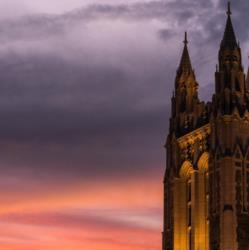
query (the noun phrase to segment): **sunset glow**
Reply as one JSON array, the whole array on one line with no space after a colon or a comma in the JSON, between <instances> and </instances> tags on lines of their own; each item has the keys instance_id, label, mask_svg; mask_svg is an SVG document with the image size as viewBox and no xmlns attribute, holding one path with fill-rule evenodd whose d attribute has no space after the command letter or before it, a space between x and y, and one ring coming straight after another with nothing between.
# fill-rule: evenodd
<instances>
[{"instance_id":1,"label":"sunset glow","mask_svg":"<svg viewBox=\"0 0 249 250\"><path fill-rule=\"evenodd\" d=\"M92 186L88 183L87 187L81 184L70 187L65 187L65 194L46 193L38 195L41 197L33 197L2 207L0 218L0 249L16 250L29 249L40 250L44 249L53 250L58 249L65 250L86 249L93 250L102 249L129 250L160 249L161 235L161 221L162 217L161 210L162 204L161 199L162 195L160 183L155 177L151 180L147 178L138 182L130 180L110 183L102 183Z\"/></svg>"},{"instance_id":2,"label":"sunset glow","mask_svg":"<svg viewBox=\"0 0 249 250\"><path fill-rule=\"evenodd\" d=\"M1 0L0 5L0 203L0 250L160 250L162 246L163 214L163 183L165 168L165 145L171 111L170 103L185 30L189 33L189 50L198 81L201 100L211 100L214 84L213 72L217 59L217 45L220 41L224 25L224 6L221 0L175 1L167 0ZM249 50L247 27L249 17L247 9L248 3L244 0L238 0L234 10L234 23L238 17L245 21L237 25L241 36L240 43L245 52Z\"/></svg>"}]
</instances>

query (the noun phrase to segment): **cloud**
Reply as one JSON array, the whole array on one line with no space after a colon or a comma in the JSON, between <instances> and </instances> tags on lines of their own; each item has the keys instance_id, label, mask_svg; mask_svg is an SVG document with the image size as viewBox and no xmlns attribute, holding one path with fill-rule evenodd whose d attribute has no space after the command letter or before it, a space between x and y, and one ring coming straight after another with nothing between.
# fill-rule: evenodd
<instances>
[{"instance_id":1,"label":"cloud","mask_svg":"<svg viewBox=\"0 0 249 250\"><path fill-rule=\"evenodd\" d=\"M140 143L145 140L156 143L160 148L163 144L164 139L152 134L158 129L164 131L166 120L164 116L164 103L162 99L156 100L158 93L151 95L151 82L143 77L139 78L139 85L136 86L132 84L138 76L132 76L124 70L110 66L84 65L73 64L51 55L50 59L41 57L35 58L12 58L14 62L7 72L3 70L0 79L3 84L0 87L1 91L1 109L0 116L2 120L0 134L4 155L1 160L2 166L6 164L14 166L26 165L32 168L35 166L50 175L52 170L56 172L57 166L60 165L61 170L72 172L71 165L75 170L77 176L81 168L84 174L96 168L96 171L107 171L105 175L110 175L108 168L117 171L121 170L116 168L117 164L127 168L137 167L136 171L144 165L144 160L140 155L147 150L151 150L147 143L139 149ZM137 153L128 153L127 149L131 143L137 147ZM126 157L132 157L134 162L130 161L129 166L124 166L127 164ZM151 100L152 104L147 107L141 103ZM151 133L151 137L144 138L144 133ZM2 69L6 68L4 58L2 64ZM122 157L123 162L119 163Z\"/></svg>"},{"instance_id":2,"label":"cloud","mask_svg":"<svg viewBox=\"0 0 249 250\"><path fill-rule=\"evenodd\" d=\"M11 40L16 40L23 39L28 40L32 39L37 40L42 38L46 38L67 32L75 26L84 25L101 20L110 19L136 22L140 22L157 20L163 23L167 27L163 30L171 31L166 35L161 37L166 39L177 30L178 33L182 28L182 26L201 37L200 42L208 37L209 41L217 37L222 30L225 11L225 4L223 0L218 3L215 1L195 1L191 2L182 0L177 2L159 1L140 2L130 3L106 4L92 4L60 14L52 15L54 14L40 14L26 16L16 19L8 19L0 23L0 41L5 43ZM242 19L247 20L246 10L248 7L247 3L238 0L234 6L234 18L236 22ZM245 22L239 22L239 32L243 40L248 38L248 32L240 32L246 28Z\"/></svg>"},{"instance_id":3,"label":"cloud","mask_svg":"<svg viewBox=\"0 0 249 250\"><path fill-rule=\"evenodd\" d=\"M84 24L101 19L118 19L122 18L135 20L151 18L159 18L164 16L163 10L164 4L160 1L154 1L156 2L129 4L121 4L117 5L103 4L94 4L71 11L63 14L53 15L32 15L16 19L17 20L6 20L1 22L0 27L0 40L2 43L11 40L26 39L24 40L35 39L39 39L50 36L56 36L57 34L65 32L66 29L71 29L75 25Z\"/></svg>"},{"instance_id":4,"label":"cloud","mask_svg":"<svg viewBox=\"0 0 249 250\"><path fill-rule=\"evenodd\" d=\"M1 22L0 27L0 41L5 42L9 40L26 39L40 39L44 37L56 35L70 29L75 25L84 24L91 22L95 22L99 20L108 19L131 21L135 22L159 20L174 29L175 29L183 24L191 24L192 20L195 20L195 14L200 18L202 14L207 12L206 7L209 6L206 1L195 2L191 3L184 1L175 2L159 1L150 1L148 2L143 2L116 4L93 4L80 8L61 14L54 15L50 14L44 15L31 15L13 20L6 20ZM202 8L205 7L203 12Z\"/></svg>"},{"instance_id":5,"label":"cloud","mask_svg":"<svg viewBox=\"0 0 249 250\"><path fill-rule=\"evenodd\" d=\"M85 218L83 221L82 217L67 216L59 214L55 215L38 215L25 215L33 218L28 219L21 216L13 216L15 222L14 227L10 219L7 225L4 221L0 227L2 237L0 239L0 246L4 247L6 242L11 249L27 249L27 247L33 249L53 249L55 246L61 249L74 249L74 247L88 247L94 249L101 247L104 249L117 249L127 250L131 248L138 250L142 250L145 246L149 249L157 249L160 244L160 234L158 231L132 225L128 226L123 224L117 224L109 223L105 221L105 225L102 225L102 221L91 221L91 218ZM13 234L9 235L8 231L13 226ZM30 224L19 224L19 222L24 220ZM21 231L21 228L25 228L25 232ZM4 233L3 227L8 230ZM27 235L27 233L33 234L34 236ZM153 244L154 241L159 243ZM105 233L103 236L103 229Z\"/></svg>"},{"instance_id":6,"label":"cloud","mask_svg":"<svg viewBox=\"0 0 249 250\"><path fill-rule=\"evenodd\" d=\"M160 212L161 210L153 208L154 209L146 209L137 211L131 210L132 211L126 210L103 210L99 209L93 210L85 210L62 212L53 212L31 213L25 213L23 214L19 213L3 215L1 217L2 222L14 223L30 225L64 228L64 227L79 228L87 227L96 228L99 230L107 227L111 229L123 228L124 230L135 229L156 230L158 227L155 222L160 224Z\"/></svg>"},{"instance_id":7,"label":"cloud","mask_svg":"<svg viewBox=\"0 0 249 250\"><path fill-rule=\"evenodd\" d=\"M82 231L78 230L86 225L92 228L92 233L88 240L109 244L113 243L118 250L122 242L103 236L103 229L107 225L112 229L111 233L118 238L124 239L125 234L118 234L118 228L131 232L126 238L149 239L158 226L160 209L139 213L133 210L119 212L115 210L92 213L81 211L65 212L62 207L74 203L79 205L97 203L99 207L112 203L121 206L129 206L139 203L139 209L147 204L161 203L161 194L149 193L154 188L149 186L151 181L157 182L159 187L163 177L165 152L163 146L166 138L170 113L170 98L173 90L175 73L179 62L182 48L183 32L189 30L189 49L200 87L201 99L210 100L214 84L214 72L219 44L222 37L226 18L224 9L225 3L218 1L150 1L108 4L92 4L59 14L30 14L25 16L0 20L0 149L1 189L5 191L1 197L2 204L9 204L16 211L21 207L27 208L26 214L12 213L0 219L5 223L4 227L17 223L26 233L36 229L36 235L43 235L35 242L43 242L41 249L49 249L46 242L57 237L78 241L82 238ZM242 48L246 47L248 36L246 26L248 2L238 0L233 6L233 18L237 37L241 39ZM56 207L58 211L34 213L30 207ZM55 226L63 231L49 232L44 235L44 227L52 231ZM133 232L145 229L150 232L134 236ZM69 198L59 201L69 188ZM125 249L136 249L133 241ZM139 249L145 249L145 243L139 242ZM155 249L157 245L151 241L150 250ZM106 185L115 181L107 190L103 191ZM102 232L98 235L93 234L97 228ZM76 244L71 249L83 249ZM72 235L67 228L76 229ZM157 238L152 238L159 241L160 234L156 232ZM35 245L34 249L40 249Z\"/></svg>"},{"instance_id":8,"label":"cloud","mask_svg":"<svg viewBox=\"0 0 249 250\"><path fill-rule=\"evenodd\" d=\"M1 220L0 231L2 236L0 239L0 246L5 241L38 246L43 245L45 240L48 245L58 245L62 242L67 245L81 244L85 246L91 245L93 248L93 242L98 245L104 246L106 244L113 247L118 245L133 247L137 249L145 245L151 249L154 249L154 244L146 240L140 241L139 238L144 237L150 241L153 235L160 237L160 231L158 230L157 221L161 224L159 218L160 210L156 209L128 210L117 210L113 209L109 210L101 209L82 210L75 210L60 212L19 213L6 214L1 216ZM3 227L8 230L3 233ZM8 231L12 227L12 234ZM20 228L25 228L25 231L21 231ZM103 236L103 230L107 233ZM31 236L27 234L33 232Z\"/></svg>"},{"instance_id":9,"label":"cloud","mask_svg":"<svg viewBox=\"0 0 249 250\"><path fill-rule=\"evenodd\" d=\"M66 178L75 177L105 179L129 175L138 176L153 173L160 175L164 164L164 144L167 132L167 123L170 113L170 97L173 89L175 72L180 58L182 35L185 29L189 30L190 49L192 61L197 73L197 78L201 86L213 86L213 77L219 42L222 36L225 19L224 8L221 4L215 9L217 3L202 1L180 1L174 2L153 1L125 4L94 4L62 14L54 15L32 15L21 18L0 22L0 116L1 120L0 129L1 146L3 154L1 158L1 169L16 176L22 172L24 176L29 174L37 180L42 176ZM208 94L202 94L204 99L208 99L212 88L206 87ZM239 27L237 34L242 33ZM242 40L245 44L246 35Z\"/></svg>"},{"instance_id":10,"label":"cloud","mask_svg":"<svg viewBox=\"0 0 249 250\"><path fill-rule=\"evenodd\" d=\"M1 116L0 135L4 156L1 160L3 166L12 166L15 170L21 165L35 170L38 179L43 171L47 176L58 174L58 165L62 175L98 176L101 172L101 178L107 178L111 175L138 175L142 171L153 171L152 166L163 165L163 146L167 131L167 122L169 115L169 103L174 76L179 58L174 54L179 50L174 41L179 38L175 29L184 23L199 21L201 13L196 16L192 12L203 8L202 13L207 12L205 2L190 3L185 2L173 3L156 1L146 3L124 4L113 5L107 4L91 5L59 15L31 16L16 20L10 20L2 23L0 28L2 41L8 42L8 51L3 44L0 64L0 104ZM105 19L117 20L122 30L114 30L111 22ZM175 28L161 29L162 25L170 25L175 22ZM133 38L138 29L141 33L140 40ZM100 34L97 20L102 20L102 33ZM167 46L156 36L157 32L166 42ZM153 20L159 20L161 24L154 26ZM133 43L127 50L126 40ZM82 22L84 27L84 38L81 32ZM207 60L203 54L203 68ZM19 41L26 38L26 45ZM202 64L197 57L196 65ZM106 35L112 31L112 37ZM169 52L168 46L174 46ZM73 26L73 31L68 28Z\"/></svg>"}]
</instances>

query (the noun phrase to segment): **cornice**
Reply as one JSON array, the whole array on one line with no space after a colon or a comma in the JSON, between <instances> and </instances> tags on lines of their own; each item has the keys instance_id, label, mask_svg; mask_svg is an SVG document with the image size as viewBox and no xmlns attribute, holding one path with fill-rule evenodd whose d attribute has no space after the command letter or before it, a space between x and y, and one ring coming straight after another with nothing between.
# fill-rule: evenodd
<instances>
[{"instance_id":1,"label":"cornice","mask_svg":"<svg viewBox=\"0 0 249 250\"><path fill-rule=\"evenodd\" d=\"M211 131L211 127L210 123L209 123L205 125L199 128L198 128L191 132L177 139L177 142L180 147L181 148L185 148L189 145L195 144L196 140L200 140L200 141L206 138L210 135Z\"/></svg>"}]
</instances>

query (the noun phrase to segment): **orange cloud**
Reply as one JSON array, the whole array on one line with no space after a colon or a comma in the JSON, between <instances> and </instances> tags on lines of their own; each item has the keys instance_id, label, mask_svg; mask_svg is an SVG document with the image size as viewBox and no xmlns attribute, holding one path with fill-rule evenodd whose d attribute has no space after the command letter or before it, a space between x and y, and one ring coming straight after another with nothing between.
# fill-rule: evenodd
<instances>
[{"instance_id":1,"label":"orange cloud","mask_svg":"<svg viewBox=\"0 0 249 250\"><path fill-rule=\"evenodd\" d=\"M58 250L76 250L80 249L93 250L98 249L107 250L159 250L161 245L162 211L162 191L161 184L157 177L140 179L139 183L137 180L119 180L106 183L79 183L61 188L60 192L55 192L51 188L51 192L39 190L38 194L30 192L24 200L18 199L10 204L3 207L0 212L0 249L7 250Z\"/></svg>"}]
</instances>

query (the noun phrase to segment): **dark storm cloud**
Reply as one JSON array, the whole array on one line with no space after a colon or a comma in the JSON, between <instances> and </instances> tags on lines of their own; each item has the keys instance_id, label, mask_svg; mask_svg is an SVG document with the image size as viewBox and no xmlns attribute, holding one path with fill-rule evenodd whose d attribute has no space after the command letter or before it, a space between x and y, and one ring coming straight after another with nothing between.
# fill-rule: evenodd
<instances>
[{"instance_id":1,"label":"dark storm cloud","mask_svg":"<svg viewBox=\"0 0 249 250\"><path fill-rule=\"evenodd\" d=\"M182 3L177 1L172 4L173 12L169 14L171 18L175 18L179 26L185 23L185 30L191 31L191 40L196 44L200 46L204 43L214 43L218 44L222 37L224 29L225 21L225 16L227 1L220 0L217 7L213 5L211 1L201 1L198 3L194 2L190 3L186 2ZM233 16L232 16L235 29L238 36L237 37L240 41L244 42L248 40L249 32L247 28L247 24L249 20L249 16L248 13L249 9L249 5L247 1L240 0L235 2L232 2L232 6ZM165 29L159 30L159 36L163 39L168 39L176 29ZM182 7L179 12L176 10Z\"/></svg>"},{"instance_id":2,"label":"dark storm cloud","mask_svg":"<svg viewBox=\"0 0 249 250\"><path fill-rule=\"evenodd\" d=\"M199 31L205 32L205 36L209 35L210 41L214 38L220 38L220 33L223 28L220 24L224 22L224 17L226 2L221 0L219 3L219 10L211 1L193 1L191 2L182 0L180 1L168 2L164 1L140 2L129 4L119 4L115 5L107 4L94 4L59 15L40 15L23 17L16 20L3 20L0 24L0 41L5 42L18 39L36 39L49 35L56 36L56 34L65 32L65 29L72 29L72 25L83 24L93 21L104 19L125 19L135 21L140 21L146 19L152 20L157 19L170 24L174 23L174 27L164 30L159 31L163 38L167 38L174 33L176 28L185 25L185 29L196 31L196 39L199 35L199 40L203 41L203 33ZM242 20L244 21L239 23L239 32L243 40L247 38L248 34L246 27L248 19L248 6L247 2L240 0L235 3L233 9L235 22ZM166 37L164 31L169 30ZM196 30L197 25L201 26Z\"/></svg>"},{"instance_id":3,"label":"dark storm cloud","mask_svg":"<svg viewBox=\"0 0 249 250\"><path fill-rule=\"evenodd\" d=\"M107 4L94 4L59 15L40 15L23 17L16 20L3 20L0 24L0 41L5 42L14 39L34 39L50 35L54 36L58 33L64 32L66 28L71 29L72 25L79 24L79 22L86 23L107 18L118 19L124 19L134 21L140 21L146 19L154 20L155 19L170 22L174 22L174 25L181 25L187 22L197 14L198 14L198 10L202 10L203 7L210 7L211 1L194 1L190 3L187 1L182 0L175 2L158 1L144 2L139 2L131 4L119 4L115 5Z\"/></svg>"},{"instance_id":4,"label":"dark storm cloud","mask_svg":"<svg viewBox=\"0 0 249 250\"><path fill-rule=\"evenodd\" d=\"M176 33L172 30L168 29L162 29L158 31L158 33L159 37L163 40L168 40L169 38L170 37Z\"/></svg>"},{"instance_id":5,"label":"dark storm cloud","mask_svg":"<svg viewBox=\"0 0 249 250\"><path fill-rule=\"evenodd\" d=\"M165 139L170 110L169 105L175 70L179 59L167 54L167 49L175 40L167 44L169 40L179 36L179 32L190 29L191 39L196 46L197 56L193 55L193 63L201 68L210 63L215 64L217 45L221 38L225 23L224 6L220 4L217 10L211 1L178 1L170 2L156 1L143 3L112 5L92 5L60 15L45 15L25 17L17 20L6 20L0 23L1 58L0 63L0 146L2 154L0 161L3 171L22 171L36 177L60 173L67 176L77 176L106 178L117 175L137 175L142 172L159 172L163 170L164 155L163 146ZM121 47L129 47L128 57L138 60L134 62L122 60L124 52L118 51L115 57L115 63L111 63L113 57L102 55L98 63L88 56L99 56L91 47L91 41L87 36L87 31L96 20L103 20L121 21L127 23L144 22L144 31L147 35L147 21L160 21L160 27L151 32L151 37L159 38L167 43L165 47L160 47L154 57L160 56L160 60L156 60L144 48L145 58L124 41ZM76 51L77 57L74 61L67 58L71 51L61 50L61 56L57 48L70 42L72 47L83 38L77 37L67 41L64 36L73 29L86 36L82 42L90 47L82 47L89 55L80 59L81 52ZM249 7L239 0L238 10L233 10L237 25L239 16L247 20L246 11L240 14L239 9ZM46 53L41 50L29 49L30 45L34 44L38 41L44 47L53 47ZM242 26L235 30L242 35L243 42L247 36ZM141 31L140 36L142 46L147 37ZM208 98L206 92L210 92L212 84L206 87L204 98ZM211 49L203 50L203 44L211 44ZM54 38L52 46L49 41L43 42L50 37ZM106 49L111 50L114 44L107 44ZM4 49L8 44L19 44ZM25 45L28 49L24 50Z\"/></svg>"},{"instance_id":6,"label":"dark storm cloud","mask_svg":"<svg viewBox=\"0 0 249 250\"><path fill-rule=\"evenodd\" d=\"M105 18L113 18L117 19L122 18L126 18L135 20L153 18L164 18L167 7L163 2L159 1L148 3L138 3L130 5L126 4L115 5L101 4L96 4L85 7L60 15L45 15L24 17L17 20L5 20L0 23L0 41L5 42L14 39L34 39L50 35L54 36L58 33L64 32L66 28L72 28L72 25L77 24L80 22L86 23L87 22L94 21Z\"/></svg>"},{"instance_id":7,"label":"dark storm cloud","mask_svg":"<svg viewBox=\"0 0 249 250\"><path fill-rule=\"evenodd\" d=\"M25 173L35 176L58 174L58 165L62 176L66 171L68 178L70 175L93 176L102 173L102 177L114 175L123 170L128 176L131 172L135 174L143 169L149 169L161 154L155 156L156 148L151 149L151 145L155 144L162 149L164 141L159 134L165 130L166 122L165 106L158 102L155 109L138 108L138 103L147 98L148 100L152 98L152 102L157 103L155 94L151 95L151 89L156 87L161 88L157 84L147 89L145 87L158 80L158 76L150 76L149 80L142 78L143 86L136 87L131 85L136 79L120 68L101 65L81 65L66 61L55 56L18 58L12 54L11 59L1 58L0 91L0 117L1 121L0 128L0 133L2 153L1 162L2 166L10 165L18 169L20 165L26 169ZM143 155L147 153L152 155L145 162ZM134 150L129 151L131 144Z\"/></svg>"}]
</instances>

